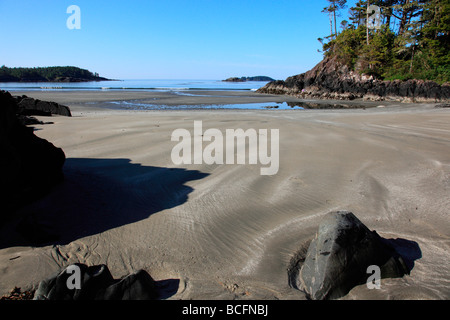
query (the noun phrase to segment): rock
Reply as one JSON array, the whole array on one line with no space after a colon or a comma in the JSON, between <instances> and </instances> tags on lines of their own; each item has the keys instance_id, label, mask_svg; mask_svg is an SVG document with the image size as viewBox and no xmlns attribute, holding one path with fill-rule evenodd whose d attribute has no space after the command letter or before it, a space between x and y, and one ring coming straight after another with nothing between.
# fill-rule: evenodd
<instances>
[{"instance_id":1,"label":"rock","mask_svg":"<svg viewBox=\"0 0 450 320\"><path fill-rule=\"evenodd\" d=\"M255 81L259 81L266 82L264 81L270 82L268 81L273 81L275 80L271 78L266 76L255 76L251 77L232 77L222 81L227 82L240 82Z\"/></svg>"},{"instance_id":2,"label":"rock","mask_svg":"<svg viewBox=\"0 0 450 320\"><path fill-rule=\"evenodd\" d=\"M370 231L353 213L345 211L339 211L327 214L321 223L317 234L309 246L305 260L298 275L297 286L306 292L309 298L314 300L337 299L347 294L354 286L365 283L369 275L365 272L370 265L380 266L382 278L389 277L401 277L409 272L401 256L382 238L374 231Z\"/></svg>"},{"instance_id":3,"label":"rock","mask_svg":"<svg viewBox=\"0 0 450 320\"><path fill-rule=\"evenodd\" d=\"M377 101L390 100L404 102L443 102L450 101L450 86L447 84L439 85L433 81L415 80L399 81L401 80L387 81L383 81L351 70L345 65L337 61L336 57L324 59L312 69L305 73L289 77L284 81L274 81L270 82L256 91L260 93L293 95L305 98L334 99L351 100L360 98Z\"/></svg>"},{"instance_id":4,"label":"rock","mask_svg":"<svg viewBox=\"0 0 450 320\"><path fill-rule=\"evenodd\" d=\"M71 289L68 287L67 282L72 283L74 271L68 272L68 268L65 269L56 276L44 281L40 282L39 286L35 293L34 300L152 300L157 298L158 294L155 286L155 282L147 272L141 270L120 280L114 280L106 265L88 266L81 264L74 264L80 269L80 287Z\"/></svg>"},{"instance_id":5,"label":"rock","mask_svg":"<svg viewBox=\"0 0 450 320\"><path fill-rule=\"evenodd\" d=\"M237 77L232 77L228 78L222 81L225 82L244 82L246 81L242 79Z\"/></svg>"},{"instance_id":6,"label":"rock","mask_svg":"<svg viewBox=\"0 0 450 320\"><path fill-rule=\"evenodd\" d=\"M18 207L41 197L57 184L62 181L63 177L62 167L65 161L65 155L62 149L56 147L49 142L34 135L32 128L28 128L19 121L16 113L18 109L16 100L6 91L0 91L0 147L2 154L0 158L1 190L1 201L2 207L0 219L0 224Z\"/></svg>"},{"instance_id":7,"label":"rock","mask_svg":"<svg viewBox=\"0 0 450 320\"><path fill-rule=\"evenodd\" d=\"M26 96L22 96L20 97L16 97L17 105L18 103L18 108L17 113L23 115L34 115L49 116L53 114L58 115L66 116L70 117L71 115L70 109L66 106L53 102L42 101L37 99L30 98Z\"/></svg>"},{"instance_id":8,"label":"rock","mask_svg":"<svg viewBox=\"0 0 450 320\"><path fill-rule=\"evenodd\" d=\"M273 106L264 106L265 109L277 109L280 107L276 105Z\"/></svg>"},{"instance_id":9,"label":"rock","mask_svg":"<svg viewBox=\"0 0 450 320\"><path fill-rule=\"evenodd\" d=\"M38 124L43 125L41 124L46 124L44 122L39 120L34 117L22 115L17 115L18 121L22 124L26 126L31 125Z\"/></svg>"},{"instance_id":10,"label":"rock","mask_svg":"<svg viewBox=\"0 0 450 320\"><path fill-rule=\"evenodd\" d=\"M34 295L34 291L33 290L29 290L25 291L22 292L21 288L15 287L11 292L9 295L2 296L0 299L1 300L32 300Z\"/></svg>"}]
</instances>

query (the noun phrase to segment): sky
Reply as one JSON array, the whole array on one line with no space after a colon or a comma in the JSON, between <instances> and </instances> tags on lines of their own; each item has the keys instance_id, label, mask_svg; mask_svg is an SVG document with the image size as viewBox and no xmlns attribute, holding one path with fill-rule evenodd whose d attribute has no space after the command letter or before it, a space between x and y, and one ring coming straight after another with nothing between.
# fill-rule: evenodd
<instances>
[{"instance_id":1,"label":"sky","mask_svg":"<svg viewBox=\"0 0 450 320\"><path fill-rule=\"evenodd\" d=\"M132 0L124 1L76 0L0 0L0 66L17 67L74 66L97 72L102 76L113 79L205 79L218 80L236 76L267 76L277 79L283 79L309 70L322 60L321 45L317 39L328 35L330 31L329 17L320 11L328 4L326 0ZM66 13L69 5L77 5L80 9L80 29L69 29L66 22L71 19L73 12ZM345 19L347 8L340 19Z\"/></svg>"}]
</instances>

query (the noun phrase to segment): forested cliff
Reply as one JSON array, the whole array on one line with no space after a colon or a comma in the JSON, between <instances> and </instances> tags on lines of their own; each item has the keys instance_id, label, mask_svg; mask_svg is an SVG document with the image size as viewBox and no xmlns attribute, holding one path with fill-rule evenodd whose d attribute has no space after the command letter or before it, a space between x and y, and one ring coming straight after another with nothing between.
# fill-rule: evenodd
<instances>
[{"instance_id":1,"label":"forested cliff","mask_svg":"<svg viewBox=\"0 0 450 320\"><path fill-rule=\"evenodd\" d=\"M268 84L258 91L264 93L291 94L319 98L351 99L362 98L369 100L434 101L445 101L450 99L450 7L450 0L396 0L358 1L354 7L349 8L348 20L342 20L338 26L337 18L346 7L347 0L328 0L329 5L321 11L330 16L330 35L318 39L323 45L324 60L311 70L303 74L290 77L284 81L276 81Z\"/></svg>"}]
</instances>

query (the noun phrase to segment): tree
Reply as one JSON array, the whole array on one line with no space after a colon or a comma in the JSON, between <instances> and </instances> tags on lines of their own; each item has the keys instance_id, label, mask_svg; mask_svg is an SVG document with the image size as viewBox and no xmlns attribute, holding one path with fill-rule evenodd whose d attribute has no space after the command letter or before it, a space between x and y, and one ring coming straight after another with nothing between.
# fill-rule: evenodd
<instances>
[{"instance_id":1,"label":"tree","mask_svg":"<svg viewBox=\"0 0 450 320\"><path fill-rule=\"evenodd\" d=\"M333 32L333 12L331 11L331 7L325 7L324 9L323 7L322 13L327 13L329 17L330 21L330 36L327 38L332 39L334 35Z\"/></svg>"},{"instance_id":2,"label":"tree","mask_svg":"<svg viewBox=\"0 0 450 320\"><path fill-rule=\"evenodd\" d=\"M349 24L347 20L343 20L342 22L341 20L341 24L340 26L342 30L346 30L349 26Z\"/></svg>"},{"instance_id":3,"label":"tree","mask_svg":"<svg viewBox=\"0 0 450 320\"><path fill-rule=\"evenodd\" d=\"M331 32L330 37L333 37L333 20L334 22L334 38L338 35L337 26L337 16L339 16L339 10L345 8L347 1L348 0L327 0L330 4L330 5L326 7L321 11L329 14L330 18L330 26Z\"/></svg>"},{"instance_id":4,"label":"tree","mask_svg":"<svg viewBox=\"0 0 450 320\"><path fill-rule=\"evenodd\" d=\"M411 22L415 18L419 17L422 13L423 4L431 1L429 0L398 0L393 3L392 8L392 16L398 19L399 23L398 34L400 35L404 34L407 29L407 27Z\"/></svg>"},{"instance_id":5,"label":"tree","mask_svg":"<svg viewBox=\"0 0 450 320\"><path fill-rule=\"evenodd\" d=\"M377 0L375 4L379 6L381 8L383 17L386 25L390 28L391 28L391 22L393 15L393 6L399 1L397 0Z\"/></svg>"},{"instance_id":6,"label":"tree","mask_svg":"<svg viewBox=\"0 0 450 320\"><path fill-rule=\"evenodd\" d=\"M349 19L355 27L356 28L365 23L365 13L366 5L362 2L364 1L358 1L355 5L355 7L351 7L349 11Z\"/></svg>"}]
</instances>

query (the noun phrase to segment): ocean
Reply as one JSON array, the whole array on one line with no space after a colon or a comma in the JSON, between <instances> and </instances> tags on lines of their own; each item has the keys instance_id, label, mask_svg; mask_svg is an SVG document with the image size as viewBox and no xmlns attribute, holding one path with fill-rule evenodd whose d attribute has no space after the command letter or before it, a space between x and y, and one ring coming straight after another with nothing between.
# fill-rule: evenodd
<instances>
[{"instance_id":1,"label":"ocean","mask_svg":"<svg viewBox=\"0 0 450 320\"><path fill-rule=\"evenodd\" d=\"M94 91L117 90L132 90L155 91L178 91L201 90L212 90L255 91L264 86L268 82L226 82L219 80L166 80L150 79L148 80L130 80L110 81L70 83L52 82L32 82L26 83L22 82L0 83L0 89L11 91L40 91L51 90L55 91L74 90L90 90Z\"/></svg>"},{"instance_id":2,"label":"ocean","mask_svg":"<svg viewBox=\"0 0 450 320\"><path fill-rule=\"evenodd\" d=\"M151 79L147 80L126 80L91 82L67 83L37 82L32 82L26 83L22 82L0 83L0 89L10 91L84 91L114 91L127 90L138 91L171 92L178 95L193 96L208 96L208 91L255 91L269 82L262 82L253 81L245 82L227 82L219 80L184 80ZM285 102L248 103L240 104L203 105L182 105L172 106L166 105L145 103L138 101L111 101L102 103L103 107L115 109L138 110L160 110L203 109L264 109L287 110L298 109L302 110L307 109L331 109L354 108L365 108L364 106L354 105L350 105L343 102L339 104L300 102L291 103Z\"/></svg>"}]
</instances>

